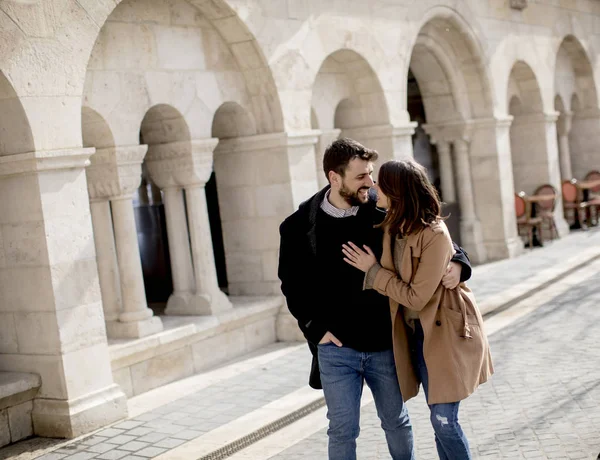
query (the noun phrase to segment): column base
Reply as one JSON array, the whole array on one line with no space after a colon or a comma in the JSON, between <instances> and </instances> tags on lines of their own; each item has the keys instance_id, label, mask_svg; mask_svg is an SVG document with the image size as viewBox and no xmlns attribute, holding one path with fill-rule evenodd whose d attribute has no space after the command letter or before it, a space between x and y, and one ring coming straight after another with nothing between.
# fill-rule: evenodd
<instances>
[{"instance_id":1,"label":"column base","mask_svg":"<svg viewBox=\"0 0 600 460\"><path fill-rule=\"evenodd\" d=\"M193 313L189 313L193 307L194 298L194 294L190 292L181 292L179 293L172 293L169 298L167 304L165 311L165 315L189 315Z\"/></svg>"},{"instance_id":2,"label":"column base","mask_svg":"<svg viewBox=\"0 0 600 460\"><path fill-rule=\"evenodd\" d=\"M483 237L480 223L478 220L468 221L461 220L460 227L462 246L468 253L471 262L478 264L485 262L488 257L486 249L483 241Z\"/></svg>"},{"instance_id":3,"label":"column base","mask_svg":"<svg viewBox=\"0 0 600 460\"><path fill-rule=\"evenodd\" d=\"M486 247L488 257L488 261L499 260L516 257L524 253L525 249L524 248L523 241L519 238L511 238L507 240L495 241L486 241L485 245Z\"/></svg>"},{"instance_id":4,"label":"column base","mask_svg":"<svg viewBox=\"0 0 600 460\"><path fill-rule=\"evenodd\" d=\"M562 214L557 211L555 211L555 220L558 234L559 238L561 238L569 234L570 230L568 222L566 220Z\"/></svg>"},{"instance_id":5,"label":"column base","mask_svg":"<svg viewBox=\"0 0 600 460\"><path fill-rule=\"evenodd\" d=\"M288 309L287 305L283 305L278 314L276 321L276 333L278 341L287 342L302 342L307 341L299 327L296 319L291 314Z\"/></svg>"},{"instance_id":6,"label":"column base","mask_svg":"<svg viewBox=\"0 0 600 460\"><path fill-rule=\"evenodd\" d=\"M34 400L34 405L32 415L34 432L37 436L56 438L74 438L115 422L127 417L127 407L126 396L118 385L114 384L102 390L71 401L39 398Z\"/></svg>"},{"instance_id":7,"label":"column base","mask_svg":"<svg viewBox=\"0 0 600 460\"><path fill-rule=\"evenodd\" d=\"M140 338L159 332L163 330L163 325L161 319L158 317L153 316L149 318L141 321L124 322L120 321L112 321L106 322L107 335L111 338Z\"/></svg>"},{"instance_id":8,"label":"column base","mask_svg":"<svg viewBox=\"0 0 600 460\"><path fill-rule=\"evenodd\" d=\"M197 294L191 295L188 300L183 297L179 297L179 299L174 299L172 305L170 297L165 313L170 315L191 316L197 316L214 315L231 309L232 305L228 297L221 291L219 291L213 295L209 294Z\"/></svg>"}]
</instances>

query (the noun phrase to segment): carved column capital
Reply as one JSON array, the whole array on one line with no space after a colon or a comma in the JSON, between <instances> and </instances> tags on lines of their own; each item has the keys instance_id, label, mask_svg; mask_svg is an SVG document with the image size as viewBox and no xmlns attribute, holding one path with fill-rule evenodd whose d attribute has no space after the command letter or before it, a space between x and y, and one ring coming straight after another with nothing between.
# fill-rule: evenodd
<instances>
[{"instance_id":1,"label":"carved column capital","mask_svg":"<svg viewBox=\"0 0 600 460\"><path fill-rule=\"evenodd\" d=\"M197 185L203 186L210 178L213 171L213 163L214 151L219 141L218 139L210 138L211 139L195 140L153 145L150 146L147 161L148 170L153 181L161 188L177 186L186 187Z\"/></svg>"},{"instance_id":2,"label":"carved column capital","mask_svg":"<svg viewBox=\"0 0 600 460\"><path fill-rule=\"evenodd\" d=\"M147 145L135 145L133 146L123 146L98 149L91 159L91 165L86 169L89 196L91 200L104 199L112 199L132 196L141 183L141 166L147 151Z\"/></svg>"}]
</instances>

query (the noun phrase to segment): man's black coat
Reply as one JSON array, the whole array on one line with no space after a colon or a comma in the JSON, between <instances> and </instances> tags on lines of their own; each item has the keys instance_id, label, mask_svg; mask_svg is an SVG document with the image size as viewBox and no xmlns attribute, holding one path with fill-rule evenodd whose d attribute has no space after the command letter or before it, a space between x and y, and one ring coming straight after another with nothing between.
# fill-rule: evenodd
<instances>
[{"instance_id":1,"label":"man's black coat","mask_svg":"<svg viewBox=\"0 0 600 460\"><path fill-rule=\"evenodd\" d=\"M281 288L291 313L297 320L300 328L306 338L313 357L309 381L311 388L322 389L318 365L317 345L327 331L326 326L319 322L320 312L325 307L320 305L318 292L328 287L321 284L322 280L314 279L312 274L317 263L317 246L316 229L317 214L329 187L328 186L301 204L298 210L288 217L280 226L280 248L278 274L281 283ZM461 282L469 279L471 275L471 266L467 254L455 244L456 254L452 260L462 264ZM383 220L385 212L376 207L376 194L372 189L369 195L369 201L361 206L367 206L373 215L373 223L378 224Z\"/></svg>"}]
</instances>

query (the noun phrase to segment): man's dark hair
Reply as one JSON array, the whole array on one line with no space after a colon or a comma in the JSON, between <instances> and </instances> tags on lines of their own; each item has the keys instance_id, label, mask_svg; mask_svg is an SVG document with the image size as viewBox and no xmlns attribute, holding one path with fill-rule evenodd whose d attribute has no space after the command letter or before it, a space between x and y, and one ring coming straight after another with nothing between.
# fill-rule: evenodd
<instances>
[{"instance_id":1,"label":"man's dark hair","mask_svg":"<svg viewBox=\"0 0 600 460\"><path fill-rule=\"evenodd\" d=\"M323 163L323 169L327 179L329 179L328 172L332 170L344 178L345 172L348 165L354 158L359 158L366 161L375 162L378 158L378 151L367 148L355 140L348 138L341 138L336 140L328 146L324 154Z\"/></svg>"}]
</instances>

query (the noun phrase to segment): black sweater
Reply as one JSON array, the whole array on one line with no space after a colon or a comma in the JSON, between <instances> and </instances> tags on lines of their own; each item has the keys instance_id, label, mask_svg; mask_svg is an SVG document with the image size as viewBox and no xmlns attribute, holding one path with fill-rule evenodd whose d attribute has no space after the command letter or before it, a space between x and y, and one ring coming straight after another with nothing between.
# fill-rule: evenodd
<instances>
[{"instance_id":1,"label":"black sweater","mask_svg":"<svg viewBox=\"0 0 600 460\"><path fill-rule=\"evenodd\" d=\"M363 290L364 273L343 261L342 244L351 241L360 247L364 244L372 248L378 260L381 255L382 231L373 227L373 219L368 207L361 207L357 215L343 218L335 218L320 210L317 215L317 264L319 283L322 287L320 292L315 294L321 298L321 319L325 327L346 346L359 351L379 351L391 348L392 344L391 323L388 299L374 290Z\"/></svg>"}]
</instances>

